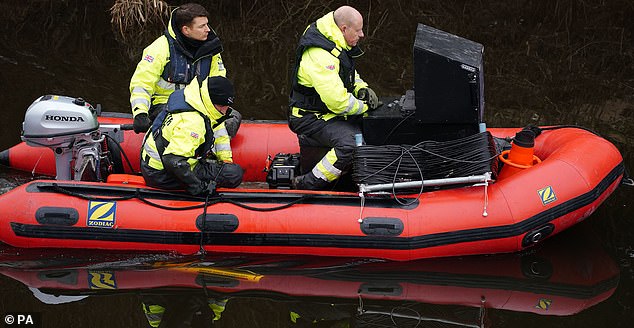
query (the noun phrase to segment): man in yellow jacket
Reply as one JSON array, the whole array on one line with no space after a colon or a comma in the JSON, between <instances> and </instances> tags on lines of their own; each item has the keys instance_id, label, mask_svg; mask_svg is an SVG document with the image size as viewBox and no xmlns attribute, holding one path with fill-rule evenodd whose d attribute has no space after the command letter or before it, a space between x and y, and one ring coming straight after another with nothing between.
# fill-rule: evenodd
<instances>
[{"instance_id":1,"label":"man in yellow jacket","mask_svg":"<svg viewBox=\"0 0 634 328\"><path fill-rule=\"evenodd\" d=\"M354 67L354 59L362 54L356 43L363 37L363 18L357 10L348 6L343 6L327 14L308 26L300 40L296 55L290 100L289 126L298 136L300 147L311 146L324 146L332 149L306 174L297 177L292 181L296 189L326 189L350 167L355 140L355 135L361 133L359 118L369 110L374 109L380 105L377 96L360 77Z\"/></svg>"},{"instance_id":2,"label":"man in yellow jacket","mask_svg":"<svg viewBox=\"0 0 634 328\"><path fill-rule=\"evenodd\" d=\"M141 153L141 170L146 182L150 186L165 189L184 189L191 194L200 195L213 190L217 187L235 188L241 183L243 174L241 167L233 162L230 140L224 121L232 111L231 107L234 97L234 89L230 81L224 77L215 76L202 79L196 78L186 87L171 94L166 109L155 119L150 131L146 134Z\"/></svg>"},{"instance_id":3,"label":"man in yellow jacket","mask_svg":"<svg viewBox=\"0 0 634 328\"><path fill-rule=\"evenodd\" d=\"M180 6L173 10L167 29L164 33L145 49L130 82L130 101L134 118L134 131L138 133L146 132L153 120L165 106L171 93L188 85L195 77L226 76L226 71L220 54L223 48L220 40L214 31L208 25L208 13L200 4L189 3ZM231 136L235 135L239 126L241 117L239 113L234 111L231 118L226 122Z\"/></svg>"}]
</instances>

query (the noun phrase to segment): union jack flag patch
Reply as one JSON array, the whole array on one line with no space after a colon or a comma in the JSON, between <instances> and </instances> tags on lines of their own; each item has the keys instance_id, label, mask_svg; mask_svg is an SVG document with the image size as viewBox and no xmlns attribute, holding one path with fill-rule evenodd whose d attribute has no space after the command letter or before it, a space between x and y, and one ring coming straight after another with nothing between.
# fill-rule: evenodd
<instances>
[{"instance_id":1,"label":"union jack flag patch","mask_svg":"<svg viewBox=\"0 0 634 328\"><path fill-rule=\"evenodd\" d=\"M142 59L148 62L152 63L154 59L153 56L147 55Z\"/></svg>"},{"instance_id":2,"label":"union jack flag patch","mask_svg":"<svg viewBox=\"0 0 634 328\"><path fill-rule=\"evenodd\" d=\"M199 138L199 134L195 133L196 132L192 132L190 133L191 137L198 139Z\"/></svg>"},{"instance_id":3,"label":"union jack flag patch","mask_svg":"<svg viewBox=\"0 0 634 328\"><path fill-rule=\"evenodd\" d=\"M334 70L335 69L335 65L332 65L332 64L325 67L329 70Z\"/></svg>"}]
</instances>

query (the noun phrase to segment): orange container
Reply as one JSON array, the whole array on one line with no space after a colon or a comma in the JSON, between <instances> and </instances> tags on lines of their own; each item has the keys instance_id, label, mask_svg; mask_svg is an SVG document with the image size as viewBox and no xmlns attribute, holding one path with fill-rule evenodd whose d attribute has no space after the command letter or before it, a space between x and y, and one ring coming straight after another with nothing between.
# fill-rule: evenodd
<instances>
[{"instance_id":1,"label":"orange container","mask_svg":"<svg viewBox=\"0 0 634 328\"><path fill-rule=\"evenodd\" d=\"M517 133L512 143L511 149L502 152L499 157L504 164L497 179L504 179L518 172L531 167L537 164L541 163L541 161L538 157L534 155L534 142L535 136L532 131L524 130Z\"/></svg>"}]
</instances>

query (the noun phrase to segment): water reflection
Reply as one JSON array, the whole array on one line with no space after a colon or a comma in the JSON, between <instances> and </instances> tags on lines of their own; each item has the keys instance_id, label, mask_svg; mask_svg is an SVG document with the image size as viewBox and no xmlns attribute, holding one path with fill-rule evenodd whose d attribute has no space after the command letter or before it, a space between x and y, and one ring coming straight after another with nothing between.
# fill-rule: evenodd
<instances>
[{"instance_id":1,"label":"water reflection","mask_svg":"<svg viewBox=\"0 0 634 328\"><path fill-rule=\"evenodd\" d=\"M344 324L359 327L391 326L406 327L432 324L436 327L489 327L501 325L498 314L510 311L545 316L573 316L609 298L619 285L619 268L613 259L595 242L569 234L567 238L555 238L528 253L397 262L346 258L325 258L286 256L225 255L221 256L175 256L167 254L119 254L79 251L71 254L66 250L46 254L33 250L7 248L0 250L0 273L26 285L39 302L30 312L63 305L76 316L88 316L81 309L89 300L109 311L131 311L107 303L116 295L125 295L130 302L162 305L165 309L165 319L187 322L210 320L221 313L219 324L242 327L249 318L238 314L246 306L272 316L280 326L290 326L292 317L298 322L321 322L321 327L340 327ZM135 309L136 324L143 324L144 313L140 305ZM227 301L226 308L210 312L210 304L223 304ZM257 303L268 304L265 312L257 308ZM70 323L59 322L59 328Z\"/></svg>"}]
</instances>

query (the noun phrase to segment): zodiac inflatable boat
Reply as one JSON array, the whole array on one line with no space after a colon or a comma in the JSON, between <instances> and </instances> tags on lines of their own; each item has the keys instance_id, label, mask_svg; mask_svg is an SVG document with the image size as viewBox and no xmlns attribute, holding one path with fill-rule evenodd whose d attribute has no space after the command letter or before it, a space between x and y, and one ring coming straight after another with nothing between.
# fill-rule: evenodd
<instances>
[{"instance_id":1,"label":"zodiac inflatable boat","mask_svg":"<svg viewBox=\"0 0 634 328\"><path fill-rule=\"evenodd\" d=\"M590 216L621 182L624 172L623 158L613 144L590 132L577 128L548 128L536 137L527 162L521 163L521 146L514 154L501 155L506 164L499 171L457 179L458 186L446 188L443 181L404 182L406 189L397 190L402 182L383 185L362 185L354 191L309 191L268 188L263 170L270 165L271 158L279 153L299 153L297 139L284 122L244 122L232 143L234 161L244 168L244 183L239 189L220 189L208 199L146 187L139 174L139 153L142 137L126 129L132 121L129 116L103 114L78 98L46 96L35 101L25 116L23 137L25 141L0 154L1 161L12 168L58 177L54 180L36 180L20 186L0 196L0 242L23 248L66 248L171 251L185 254L194 253L204 248L207 252L293 254L378 258L405 260L434 257L519 251L566 229ZM498 138L513 137L521 128L491 128L486 132ZM111 159L120 146L123 156L122 165ZM123 173L113 173L117 165ZM288 174L283 168L278 174Z\"/></svg>"}]
</instances>

